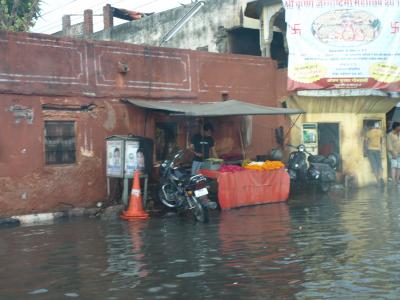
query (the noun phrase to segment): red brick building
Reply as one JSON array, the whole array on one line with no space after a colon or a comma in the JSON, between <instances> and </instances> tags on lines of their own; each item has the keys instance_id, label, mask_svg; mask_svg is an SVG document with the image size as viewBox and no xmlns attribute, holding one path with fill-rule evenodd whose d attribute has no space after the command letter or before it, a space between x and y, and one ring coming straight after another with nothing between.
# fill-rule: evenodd
<instances>
[{"instance_id":1,"label":"red brick building","mask_svg":"<svg viewBox=\"0 0 400 300\"><path fill-rule=\"evenodd\" d=\"M278 101L286 95L286 72L277 69L275 62L269 58L235 55L225 55L185 50L139 46L114 42L104 42L54 37L45 35L22 33L18 34L2 31L0 38L0 216L47 211L57 211L67 204L76 207L84 207L106 198L105 151L105 137L116 134L131 134L154 138L157 124L172 122L176 124L178 146L184 149L192 121L146 111L122 102L121 98L199 102L220 101L222 93L227 93L229 98L269 106L282 106ZM286 123L285 117L281 116L253 117L253 128L252 142L247 151L249 157L266 153L275 147L274 129ZM217 149L221 154L240 150L238 131L240 124L238 117L210 120L218 129L216 133Z\"/></svg>"}]
</instances>

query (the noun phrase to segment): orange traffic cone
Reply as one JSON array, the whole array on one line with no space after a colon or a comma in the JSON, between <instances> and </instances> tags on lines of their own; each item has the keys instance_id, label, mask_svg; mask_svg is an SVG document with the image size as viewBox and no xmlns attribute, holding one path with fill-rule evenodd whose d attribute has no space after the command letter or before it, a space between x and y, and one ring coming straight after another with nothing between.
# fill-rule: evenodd
<instances>
[{"instance_id":1,"label":"orange traffic cone","mask_svg":"<svg viewBox=\"0 0 400 300\"><path fill-rule=\"evenodd\" d=\"M127 210L122 212L120 216L121 218L126 220L137 219L147 219L149 215L148 214L148 213L143 210L142 200L140 186L140 181L139 177L140 173L139 171L136 171L134 175L134 179L132 187L131 195L128 208Z\"/></svg>"}]
</instances>

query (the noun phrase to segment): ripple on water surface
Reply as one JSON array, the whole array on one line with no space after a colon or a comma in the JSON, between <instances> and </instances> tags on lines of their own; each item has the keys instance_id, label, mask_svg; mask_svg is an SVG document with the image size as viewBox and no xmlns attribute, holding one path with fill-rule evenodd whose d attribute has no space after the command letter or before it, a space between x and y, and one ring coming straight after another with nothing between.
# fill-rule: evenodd
<instances>
[{"instance_id":1,"label":"ripple on water surface","mask_svg":"<svg viewBox=\"0 0 400 300\"><path fill-rule=\"evenodd\" d=\"M153 217L149 220L134 222L79 219L68 222L43 226L2 229L0 233L0 254L2 279L0 283L0 298L9 300L78 298L83 299L127 299L133 295L137 299L374 299L397 299L400 292L399 283L400 256L398 251L400 244L400 191L394 190L380 191L369 189L350 195L339 193L322 196L314 194L295 196L288 203L257 206L211 214L210 224L200 224L184 216L176 216L169 218Z\"/></svg>"}]
</instances>

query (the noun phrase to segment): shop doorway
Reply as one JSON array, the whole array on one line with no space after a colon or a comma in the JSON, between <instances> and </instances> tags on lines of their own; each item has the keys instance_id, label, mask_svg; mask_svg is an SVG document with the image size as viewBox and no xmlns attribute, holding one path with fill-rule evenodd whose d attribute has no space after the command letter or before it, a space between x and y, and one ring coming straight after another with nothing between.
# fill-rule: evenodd
<instances>
[{"instance_id":1,"label":"shop doorway","mask_svg":"<svg viewBox=\"0 0 400 300\"><path fill-rule=\"evenodd\" d=\"M318 123L318 154L323 155L327 155L331 153L336 153L340 159L340 144L339 127L339 123Z\"/></svg>"},{"instance_id":2,"label":"shop doorway","mask_svg":"<svg viewBox=\"0 0 400 300\"><path fill-rule=\"evenodd\" d=\"M156 161L162 161L166 159L170 158L171 153L176 149L177 145L178 126L176 122L156 122L155 144L156 154Z\"/></svg>"}]
</instances>

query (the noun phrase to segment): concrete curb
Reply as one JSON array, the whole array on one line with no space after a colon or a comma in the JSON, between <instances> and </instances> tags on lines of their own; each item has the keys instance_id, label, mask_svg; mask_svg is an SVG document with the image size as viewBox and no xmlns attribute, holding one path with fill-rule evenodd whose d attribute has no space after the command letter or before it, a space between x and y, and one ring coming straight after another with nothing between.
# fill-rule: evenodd
<instances>
[{"instance_id":1,"label":"concrete curb","mask_svg":"<svg viewBox=\"0 0 400 300\"><path fill-rule=\"evenodd\" d=\"M61 212L57 212L53 213L44 213L36 214L22 215L12 216L13 219L15 219L19 220L21 225L27 224L42 223L46 223L54 220L58 218L61 218L65 216L65 213Z\"/></svg>"},{"instance_id":2,"label":"concrete curb","mask_svg":"<svg viewBox=\"0 0 400 300\"><path fill-rule=\"evenodd\" d=\"M15 227L20 225L20 221L18 219L12 218L0 218L0 228L5 227Z\"/></svg>"},{"instance_id":3,"label":"concrete curb","mask_svg":"<svg viewBox=\"0 0 400 300\"><path fill-rule=\"evenodd\" d=\"M123 208L123 205L116 205L114 206L110 206L103 210L99 210L99 208L74 208L66 211L58 212L46 213L42 213L22 215L18 215L10 217L4 218L0 218L0 227L13 227L21 225L33 225L48 224L56 220L61 219L68 219L78 217L99 217L103 220L108 220L113 219L118 217Z\"/></svg>"},{"instance_id":4,"label":"concrete curb","mask_svg":"<svg viewBox=\"0 0 400 300\"><path fill-rule=\"evenodd\" d=\"M38 225L43 224L47 224L59 219L77 217L87 216L94 215L97 210L96 208L92 209L92 208L87 209L81 208L75 208L70 210L61 212L45 213L31 214L23 215L19 215L13 216L6 219L12 219L17 221L20 223L17 225L31 225L35 224ZM0 225L2 220L0 219Z\"/></svg>"}]
</instances>

